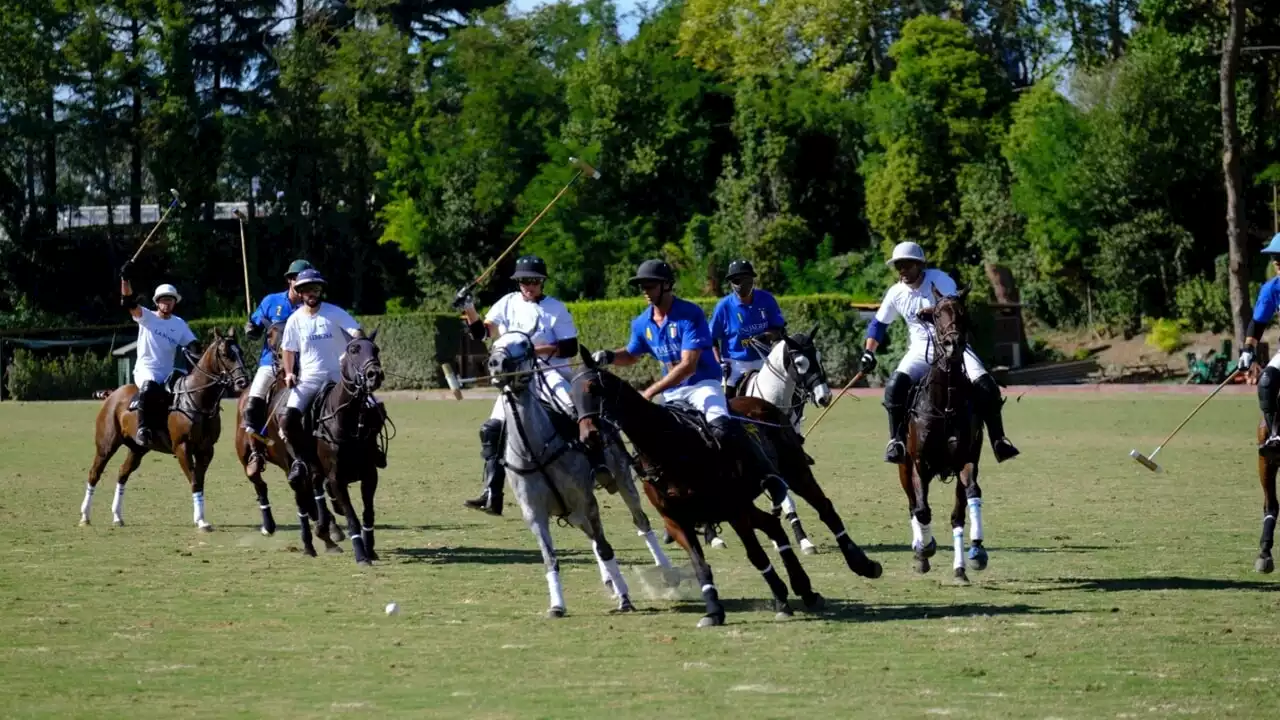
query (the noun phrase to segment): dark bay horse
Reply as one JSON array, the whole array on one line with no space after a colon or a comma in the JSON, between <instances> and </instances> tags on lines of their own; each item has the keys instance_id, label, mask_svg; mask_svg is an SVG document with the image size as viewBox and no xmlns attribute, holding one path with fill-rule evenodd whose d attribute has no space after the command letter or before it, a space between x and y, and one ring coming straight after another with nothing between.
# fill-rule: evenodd
<instances>
[{"instance_id":1,"label":"dark bay horse","mask_svg":"<svg viewBox=\"0 0 1280 720\"><path fill-rule=\"evenodd\" d=\"M263 436L256 437L246 432L241 422L236 425L235 448L246 475L255 489L262 516L261 533L267 536L274 535L277 526L271 508L267 485L261 476L268 462L287 473L292 461L285 443L281 441L277 414L282 411L288 396L279 367L280 347L284 323L275 323L267 330L265 342L272 349L275 357L274 369L276 376L271 392ZM323 485L300 484L293 488L299 518L307 517L308 523L315 521L314 536L322 540L328 553L342 552L339 545L346 537L327 505ZM314 545L309 542L310 533L304 532L304 554L316 557ZM241 393L236 416L243 417L248 394ZM345 515L345 509L335 505L334 512Z\"/></svg>"},{"instance_id":2,"label":"dark bay horse","mask_svg":"<svg viewBox=\"0 0 1280 720\"><path fill-rule=\"evenodd\" d=\"M972 544L968 559L969 568L980 570L987 566L987 553L983 545L981 525L981 490L978 479L984 429L973 408L973 387L964 370L964 353L969 330L969 319L964 300L970 290L966 287L953 296L943 296L934 288L935 306L921 311L921 318L934 324L937 351L931 362L930 370L915 388L908 422L907 463L898 467L900 483L908 498L913 534L914 567L919 574L930 571L929 558L936 553L936 542L931 531L931 509L928 502L929 483L934 477L956 477L955 502L951 519L954 550L954 580L956 584L968 584L963 539L966 503L973 518Z\"/></svg>"},{"instance_id":3,"label":"dark bay horse","mask_svg":"<svg viewBox=\"0 0 1280 720\"><path fill-rule=\"evenodd\" d=\"M392 427L381 405L375 403L372 394L379 388L385 377L374 330L368 337L347 335L348 343L341 364L341 382L318 394L309 413L313 419L307 427L314 427L317 457L319 461L318 474L311 479L317 489L321 479L334 503L335 511L344 513L356 563L366 567L379 558L374 549L374 499L378 482L378 467L385 456L385 445L390 439L388 428ZM357 517L350 498L348 487L353 482L360 482L363 510L362 517ZM299 518L305 543L309 543L310 534L305 518Z\"/></svg>"},{"instance_id":4,"label":"dark bay horse","mask_svg":"<svg viewBox=\"0 0 1280 720\"><path fill-rule=\"evenodd\" d=\"M586 348L580 347L586 369L573 380L573 393L583 442L600 444L604 422L617 426L634 444L644 476L646 496L664 519L668 533L688 552L708 610L698 627L722 625L726 615L694 526L726 521L734 528L753 566L761 572L773 595L773 606L779 618L792 615L786 587L774 569L754 532L759 529L775 542L792 587L808 609L819 609L825 601L813 588L777 517L756 507L753 500L762 492L758 484L745 479L741 460L710 445L698 425L679 411L651 403L617 376L597 367ZM734 400L734 408L777 425L788 422L778 409L754 397ZM779 452L779 469L788 480L794 475L794 458ZM767 437L775 428L752 425L751 434ZM879 575L879 566L864 557L866 574Z\"/></svg>"},{"instance_id":5,"label":"dark bay horse","mask_svg":"<svg viewBox=\"0 0 1280 720\"><path fill-rule=\"evenodd\" d=\"M113 508L113 524L123 526L123 499L125 485L145 454L152 450L174 455L187 478L193 495L194 523L201 531L212 531L212 527L204 518L204 482L221 430L220 401L229 390L241 391L249 384L241 350L232 331L223 334L215 328L211 336L212 341L190 373L177 381L173 389L173 399L167 417L166 432L157 433L155 447L141 447L134 440L138 419L136 411L129 410L130 401L139 393L135 384L121 386L107 396L98 414L95 426L95 455L89 471L86 493L81 509L81 525L89 525L94 490L108 461L122 445L129 452L119 471Z\"/></svg>"}]
</instances>

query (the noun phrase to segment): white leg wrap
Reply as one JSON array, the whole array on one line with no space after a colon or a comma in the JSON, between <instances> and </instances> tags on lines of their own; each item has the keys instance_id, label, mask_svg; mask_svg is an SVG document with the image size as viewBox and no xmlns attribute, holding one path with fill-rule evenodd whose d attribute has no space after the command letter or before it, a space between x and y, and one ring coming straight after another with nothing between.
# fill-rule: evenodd
<instances>
[{"instance_id":1,"label":"white leg wrap","mask_svg":"<svg viewBox=\"0 0 1280 720\"><path fill-rule=\"evenodd\" d=\"M81 507L82 519L87 519L90 515L93 498L95 490L94 486L86 485L85 495Z\"/></svg>"},{"instance_id":2,"label":"white leg wrap","mask_svg":"<svg viewBox=\"0 0 1280 720\"><path fill-rule=\"evenodd\" d=\"M970 539L974 541L979 541L984 540L982 518L982 508L983 502L981 498L970 498L968 501L968 512L971 529L970 530Z\"/></svg>"},{"instance_id":3,"label":"white leg wrap","mask_svg":"<svg viewBox=\"0 0 1280 720\"><path fill-rule=\"evenodd\" d=\"M912 532L912 548L916 550L923 548L925 544L923 534L922 527L916 518L913 515L910 519L910 524Z\"/></svg>"},{"instance_id":4,"label":"white leg wrap","mask_svg":"<svg viewBox=\"0 0 1280 720\"><path fill-rule=\"evenodd\" d=\"M654 532L651 530L645 532L636 531L643 538L656 565L665 568L671 567L670 561L663 550Z\"/></svg>"},{"instance_id":5,"label":"white leg wrap","mask_svg":"<svg viewBox=\"0 0 1280 720\"><path fill-rule=\"evenodd\" d=\"M612 582L615 593L615 597L620 597L629 595L629 588L621 573L616 558L603 562L608 575Z\"/></svg>"},{"instance_id":6,"label":"white leg wrap","mask_svg":"<svg viewBox=\"0 0 1280 720\"><path fill-rule=\"evenodd\" d=\"M196 492L192 494L193 502L193 518L196 525L202 527L207 525L204 515L204 497L203 492Z\"/></svg>"},{"instance_id":7,"label":"white leg wrap","mask_svg":"<svg viewBox=\"0 0 1280 720\"><path fill-rule=\"evenodd\" d=\"M117 483L112 506L113 520L118 523L123 523L122 517L124 500L125 486L124 484Z\"/></svg>"},{"instance_id":8,"label":"white leg wrap","mask_svg":"<svg viewBox=\"0 0 1280 720\"><path fill-rule=\"evenodd\" d=\"M784 514L793 514L797 512L797 507L795 502L792 498L790 493L788 492L781 505Z\"/></svg>"},{"instance_id":9,"label":"white leg wrap","mask_svg":"<svg viewBox=\"0 0 1280 720\"><path fill-rule=\"evenodd\" d=\"M953 527L954 568L960 568L964 567L964 531L963 527Z\"/></svg>"},{"instance_id":10,"label":"white leg wrap","mask_svg":"<svg viewBox=\"0 0 1280 720\"><path fill-rule=\"evenodd\" d=\"M546 575L550 596L551 606L554 607L564 608L565 606L560 578L558 571L553 570L546 573Z\"/></svg>"}]
</instances>

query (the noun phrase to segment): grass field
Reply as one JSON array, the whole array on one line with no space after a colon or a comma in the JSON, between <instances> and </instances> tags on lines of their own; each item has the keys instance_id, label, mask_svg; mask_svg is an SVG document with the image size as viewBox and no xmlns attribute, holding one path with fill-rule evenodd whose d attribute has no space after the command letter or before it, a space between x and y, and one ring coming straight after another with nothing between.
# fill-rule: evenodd
<instances>
[{"instance_id":1,"label":"grass field","mask_svg":"<svg viewBox=\"0 0 1280 720\"><path fill-rule=\"evenodd\" d=\"M710 551L718 586L730 609L727 627L696 631L703 604L646 596L637 567L649 561L616 496L603 498L606 524L642 612L613 616L585 539L575 531L557 528L569 617L545 620L546 586L536 545L513 507L499 520L460 507L478 489L477 429L488 403L390 402L399 431L379 493L379 566L360 572L349 553L310 559L301 556L285 479L274 469L268 477L281 530L272 539L260 536L253 492L223 444L205 490L212 535L193 530L189 491L172 457L149 456L128 487L125 528L110 527L116 458L98 490L92 527L77 527L96 404L0 405L0 717L325 717L343 715L480 718L761 717L1274 717L1280 669L1280 580L1253 573L1261 504L1251 444L1256 402L1250 395L1217 397L1161 455L1168 472L1155 476L1125 457L1132 446L1148 452L1199 399L1187 395L1031 396L1006 406L1007 422L1024 455L983 473L990 567L967 588L951 587L947 522L934 522L941 550L930 576L911 573L906 505L891 468L881 463L883 412L876 400L845 400L808 442L822 483L859 543L886 566L884 578L869 582L850 574L810 507L800 511L822 554L802 559L829 608L779 624L767 608L767 589L731 535L729 549ZM936 517L945 518L950 487L934 488ZM401 604L399 616L382 613L390 600Z\"/></svg>"}]
</instances>

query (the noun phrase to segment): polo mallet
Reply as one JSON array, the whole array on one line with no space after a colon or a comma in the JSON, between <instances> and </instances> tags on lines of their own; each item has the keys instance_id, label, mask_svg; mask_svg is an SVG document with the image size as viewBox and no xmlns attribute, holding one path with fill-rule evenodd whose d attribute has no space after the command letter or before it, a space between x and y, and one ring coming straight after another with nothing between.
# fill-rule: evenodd
<instances>
[{"instance_id":1,"label":"polo mallet","mask_svg":"<svg viewBox=\"0 0 1280 720\"><path fill-rule=\"evenodd\" d=\"M1153 472L1161 472L1162 468L1155 460L1156 456L1163 448L1200 410L1207 403L1223 388L1235 378L1241 371L1238 367L1202 401L1190 413L1149 455L1144 455L1136 449L1132 449L1129 455L1137 462Z\"/></svg>"},{"instance_id":2,"label":"polo mallet","mask_svg":"<svg viewBox=\"0 0 1280 720\"><path fill-rule=\"evenodd\" d=\"M161 217L130 260L131 263L135 261L159 228L163 225L169 214L179 203L179 196L176 189L171 188L170 191L173 197L171 202Z\"/></svg>"},{"instance_id":3,"label":"polo mallet","mask_svg":"<svg viewBox=\"0 0 1280 720\"><path fill-rule=\"evenodd\" d=\"M233 213L239 222L239 226L242 254L242 265L244 276L244 282L246 306L246 317L252 316L252 308L248 274L247 267L247 256L244 226L245 219L242 213L238 209L234 209Z\"/></svg>"},{"instance_id":4,"label":"polo mallet","mask_svg":"<svg viewBox=\"0 0 1280 720\"><path fill-rule=\"evenodd\" d=\"M864 377L864 372L860 370L832 400L831 402L815 420L802 437L807 439L808 436L846 393L855 384Z\"/></svg>"},{"instance_id":5,"label":"polo mallet","mask_svg":"<svg viewBox=\"0 0 1280 720\"><path fill-rule=\"evenodd\" d=\"M570 157L569 162L578 169L571 179L533 219L515 239L479 276L459 292L455 300L455 305L468 295L477 287L486 282L501 261L514 250L523 238L570 188L576 180L584 174L593 179L599 179L602 175L597 169L578 158Z\"/></svg>"},{"instance_id":6,"label":"polo mallet","mask_svg":"<svg viewBox=\"0 0 1280 720\"><path fill-rule=\"evenodd\" d=\"M546 366L531 370L526 370L472 377L459 377L453 369L447 364L442 364L441 368L447 384L456 400L463 400L462 384L505 377L511 377L558 370L563 367L576 367L582 362L571 362L564 366Z\"/></svg>"}]
</instances>

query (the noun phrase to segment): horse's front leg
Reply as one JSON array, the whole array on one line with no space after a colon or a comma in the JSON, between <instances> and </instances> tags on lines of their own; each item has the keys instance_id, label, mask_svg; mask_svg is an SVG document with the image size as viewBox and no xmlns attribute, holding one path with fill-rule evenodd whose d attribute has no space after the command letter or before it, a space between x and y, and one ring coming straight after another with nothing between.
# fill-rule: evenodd
<instances>
[{"instance_id":1,"label":"horse's front leg","mask_svg":"<svg viewBox=\"0 0 1280 720\"><path fill-rule=\"evenodd\" d=\"M654 532L650 521L643 509L639 492L636 486L634 477L627 468L625 459L621 457L623 451L611 442L606 449L606 459L610 470L614 475L618 491L631 515L637 535L643 539L656 565L665 569L671 567L670 561L663 550Z\"/></svg>"},{"instance_id":2,"label":"horse's front leg","mask_svg":"<svg viewBox=\"0 0 1280 720\"><path fill-rule=\"evenodd\" d=\"M912 534L913 564L916 572L923 574L930 570L929 560L936 552L937 544L931 529L931 510L928 505L928 480L921 476L913 457L909 457L909 462L898 467L901 485L908 496Z\"/></svg>"},{"instance_id":3,"label":"horse's front leg","mask_svg":"<svg viewBox=\"0 0 1280 720\"><path fill-rule=\"evenodd\" d=\"M791 588L801 600L807 609L812 611L820 609L826 604L824 598L812 589L811 581L794 550L789 544L785 530L776 516L751 504L748 509L745 521L750 527L760 530L774 542L791 584ZM758 545L758 540L752 532L752 542Z\"/></svg>"},{"instance_id":4,"label":"horse's front leg","mask_svg":"<svg viewBox=\"0 0 1280 720\"><path fill-rule=\"evenodd\" d=\"M380 559L374 549L375 543L374 535L375 519L374 499L378 484L378 470L373 462L368 462L364 474L360 480L362 501L362 523L361 534L369 560L376 561Z\"/></svg>"},{"instance_id":5,"label":"horse's front leg","mask_svg":"<svg viewBox=\"0 0 1280 720\"><path fill-rule=\"evenodd\" d=\"M1277 498L1277 471L1280 467L1277 463L1259 455L1258 462L1258 473L1264 496L1263 521L1258 556L1255 562L1255 570L1264 573L1271 573L1274 569L1274 562L1272 552L1277 515L1280 514L1280 502ZM1259 430L1260 441L1265 439L1265 430Z\"/></svg>"},{"instance_id":6,"label":"horse's front leg","mask_svg":"<svg viewBox=\"0 0 1280 720\"><path fill-rule=\"evenodd\" d=\"M963 466L955 483L955 500L951 520L953 540L953 571L954 583L958 585L968 585L969 581L965 567L964 532L966 501L969 492L977 487L977 469L976 464L971 462Z\"/></svg>"},{"instance_id":7,"label":"horse's front leg","mask_svg":"<svg viewBox=\"0 0 1280 720\"><path fill-rule=\"evenodd\" d=\"M261 475L265 462L262 458L254 459L254 452L261 452L255 449L253 441L246 437L241 441L240 448L241 458L247 478L254 487L262 518L261 533L265 536L273 536L277 528L269 498L268 487ZM238 440L243 433L242 429L237 432Z\"/></svg>"},{"instance_id":8,"label":"horse's front leg","mask_svg":"<svg viewBox=\"0 0 1280 720\"><path fill-rule=\"evenodd\" d=\"M775 620L787 620L795 615L788 601L788 592L786 584L781 580L755 534L755 528L750 517L745 512L729 521L731 526L742 542L748 558L752 565L761 573L773 596L773 609L775 613ZM788 548L784 535L783 546ZM776 524L776 518L772 518Z\"/></svg>"},{"instance_id":9,"label":"horse's front leg","mask_svg":"<svg viewBox=\"0 0 1280 720\"><path fill-rule=\"evenodd\" d=\"M291 488L294 492L300 531L304 554L310 557L316 557L317 553L312 538L311 520L315 513L316 507L310 482L305 478L298 478L290 483ZM342 552L339 548L325 537L328 552Z\"/></svg>"},{"instance_id":10,"label":"horse's front leg","mask_svg":"<svg viewBox=\"0 0 1280 720\"><path fill-rule=\"evenodd\" d=\"M833 533L849 568L858 575L872 579L879 578L883 571L882 566L877 562L869 558L861 548L849 536L841 518L836 511L833 504L812 476L812 472L806 469L792 474L797 479L790 484L791 490L806 501L818 512L819 518ZM793 529L799 527L793 522ZM787 506L784 502L784 513ZM791 496L789 492L788 502Z\"/></svg>"},{"instance_id":11,"label":"horse's front leg","mask_svg":"<svg viewBox=\"0 0 1280 720\"><path fill-rule=\"evenodd\" d=\"M688 553L706 605L707 613L696 625L700 628L724 625L725 620L725 610L719 599L711 567L707 562L694 530L693 522L683 525L664 515L667 533Z\"/></svg>"},{"instance_id":12,"label":"horse's front leg","mask_svg":"<svg viewBox=\"0 0 1280 720\"><path fill-rule=\"evenodd\" d=\"M971 472L962 473L961 479L963 483L963 500L967 510L970 529L970 544L967 555L967 568L978 571L984 570L988 564L988 553L984 546L983 499L979 480L980 472L979 463L976 459L971 465ZM959 524L954 519L961 509L957 507L953 517L953 526ZM961 501L958 488L957 506Z\"/></svg>"},{"instance_id":13,"label":"horse's front leg","mask_svg":"<svg viewBox=\"0 0 1280 720\"><path fill-rule=\"evenodd\" d=\"M198 529L208 533L214 529L204 518L204 475L208 465L202 463L201 459L189 441L184 441L174 444L173 449L174 454L188 480L193 500L193 521ZM207 459L211 462L213 452L209 451Z\"/></svg>"},{"instance_id":14,"label":"horse's front leg","mask_svg":"<svg viewBox=\"0 0 1280 720\"><path fill-rule=\"evenodd\" d=\"M544 510L536 514L526 509L526 521L537 541L543 557L550 599L550 604L546 616L553 619L565 617L566 607L563 594L563 589L559 573L559 566L549 528L549 516Z\"/></svg>"},{"instance_id":15,"label":"horse's front leg","mask_svg":"<svg viewBox=\"0 0 1280 720\"><path fill-rule=\"evenodd\" d=\"M327 479L329 492L346 510L345 515L348 533L351 540L353 553L357 564L366 567L373 566L366 550L360 523L352 504L349 492L349 476L352 471L347 463L338 459L329 465Z\"/></svg>"},{"instance_id":16,"label":"horse's front leg","mask_svg":"<svg viewBox=\"0 0 1280 720\"><path fill-rule=\"evenodd\" d=\"M585 495L585 524L580 528L592 542L593 551L600 567L604 582L619 603L617 612L632 612L635 608L629 597L629 589L617 562L614 550L605 535L599 513L599 507L593 495L588 491Z\"/></svg>"},{"instance_id":17,"label":"horse's front leg","mask_svg":"<svg viewBox=\"0 0 1280 720\"><path fill-rule=\"evenodd\" d=\"M811 555L817 553L817 548L808 537L798 516L796 503L792 497L792 493L788 493L782 502L781 509L784 518L789 524L797 542L800 546L803 553Z\"/></svg>"}]
</instances>

